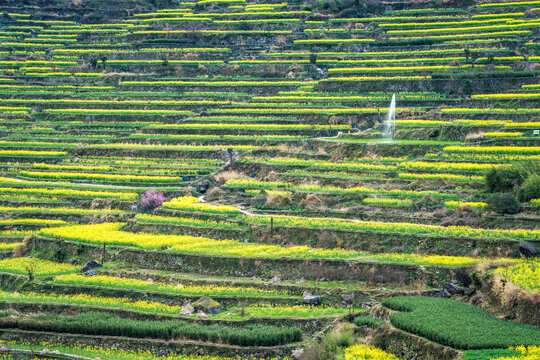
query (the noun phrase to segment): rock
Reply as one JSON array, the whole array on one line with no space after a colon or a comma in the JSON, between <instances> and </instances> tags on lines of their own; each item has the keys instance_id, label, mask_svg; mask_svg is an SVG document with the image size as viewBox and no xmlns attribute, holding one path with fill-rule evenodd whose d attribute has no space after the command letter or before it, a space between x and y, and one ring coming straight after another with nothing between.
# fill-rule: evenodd
<instances>
[{"instance_id":1,"label":"rock","mask_svg":"<svg viewBox=\"0 0 540 360\"><path fill-rule=\"evenodd\" d=\"M200 192L204 194L208 189L210 186L210 182L208 181L200 181L202 182L198 182L197 185L199 189Z\"/></svg>"},{"instance_id":2,"label":"rock","mask_svg":"<svg viewBox=\"0 0 540 360\"><path fill-rule=\"evenodd\" d=\"M296 284L301 284L306 282L307 281L303 278L302 278L298 280L297 279Z\"/></svg>"},{"instance_id":3,"label":"rock","mask_svg":"<svg viewBox=\"0 0 540 360\"><path fill-rule=\"evenodd\" d=\"M208 316L204 312L199 310L197 313L196 317L199 318L207 318Z\"/></svg>"},{"instance_id":4,"label":"rock","mask_svg":"<svg viewBox=\"0 0 540 360\"><path fill-rule=\"evenodd\" d=\"M68 262L72 265L76 265L78 264L78 260L76 259L70 259Z\"/></svg>"},{"instance_id":5,"label":"rock","mask_svg":"<svg viewBox=\"0 0 540 360\"><path fill-rule=\"evenodd\" d=\"M535 246L528 242L524 241L520 241L519 245L518 246L518 250L521 256L527 258L533 258L538 256L539 255L539 251Z\"/></svg>"},{"instance_id":6,"label":"rock","mask_svg":"<svg viewBox=\"0 0 540 360\"><path fill-rule=\"evenodd\" d=\"M179 314L181 316L188 316L192 315L195 310L192 305L188 303L189 304L183 305Z\"/></svg>"},{"instance_id":7,"label":"rock","mask_svg":"<svg viewBox=\"0 0 540 360\"><path fill-rule=\"evenodd\" d=\"M304 352L304 349L300 348L297 348L293 350L291 354L291 358L295 360L301 359L302 356Z\"/></svg>"},{"instance_id":8,"label":"rock","mask_svg":"<svg viewBox=\"0 0 540 360\"><path fill-rule=\"evenodd\" d=\"M473 286L470 287L464 290L464 294L468 297L472 296L476 291L476 288Z\"/></svg>"},{"instance_id":9,"label":"rock","mask_svg":"<svg viewBox=\"0 0 540 360\"><path fill-rule=\"evenodd\" d=\"M444 283L441 290L434 293L434 297L438 297L449 298L454 295L460 294L460 295L464 294L464 291L457 286L456 284L452 283Z\"/></svg>"},{"instance_id":10,"label":"rock","mask_svg":"<svg viewBox=\"0 0 540 360\"><path fill-rule=\"evenodd\" d=\"M271 278L270 281L272 283L280 283L282 280L279 276L275 276Z\"/></svg>"},{"instance_id":11,"label":"rock","mask_svg":"<svg viewBox=\"0 0 540 360\"><path fill-rule=\"evenodd\" d=\"M84 273L84 275L89 277L94 276L98 275L97 274L94 270L90 270L90 271Z\"/></svg>"},{"instance_id":12,"label":"rock","mask_svg":"<svg viewBox=\"0 0 540 360\"><path fill-rule=\"evenodd\" d=\"M221 310L221 304L207 296L203 296L205 297L202 297L194 303L193 302L193 307L196 311L200 312L202 311L209 314L216 315L214 314L219 314Z\"/></svg>"},{"instance_id":13,"label":"rock","mask_svg":"<svg viewBox=\"0 0 540 360\"><path fill-rule=\"evenodd\" d=\"M365 309L369 309L373 307L374 305L374 303L372 302L365 302L363 303L362 304L362 308Z\"/></svg>"},{"instance_id":14,"label":"rock","mask_svg":"<svg viewBox=\"0 0 540 360\"><path fill-rule=\"evenodd\" d=\"M308 292L304 292L303 297L303 303L307 305L320 305L322 301L320 296L314 295Z\"/></svg>"},{"instance_id":15,"label":"rock","mask_svg":"<svg viewBox=\"0 0 540 360\"><path fill-rule=\"evenodd\" d=\"M8 351L7 350L7 348L3 345L5 344L0 344L0 352Z\"/></svg>"},{"instance_id":16,"label":"rock","mask_svg":"<svg viewBox=\"0 0 540 360\"><path fill-rule=\"evenodd\" d=\"M463 293L463 291L457 284L453 283L446 283L443 285L443 289L445 289L450 293L453 295L455 294L459 294Z\"/></svg>"},{"instance_id":17,"label":"rock","mask_svg":"<svg viewBox=\"0 0 540 360\"><path fill-rule=\"evenodd\" d=\"M90 260L92 261L89 261L83 266L82 271L84 273L93 270L97 268L102 267L102 265L96 261L94 260Z\"/></svg>"}]
</instances>

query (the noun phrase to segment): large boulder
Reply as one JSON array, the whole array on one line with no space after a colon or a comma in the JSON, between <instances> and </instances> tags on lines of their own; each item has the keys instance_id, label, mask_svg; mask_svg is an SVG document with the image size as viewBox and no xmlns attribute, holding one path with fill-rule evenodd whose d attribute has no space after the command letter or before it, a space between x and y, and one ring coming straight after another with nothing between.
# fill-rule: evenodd
<instances>
[{"instance_id":1,"label":"large boulder","mask_svg":"<svg viewBox=\"0 0 540 360\"><path fill-rule=\"evenodd\" d=\"M181 316L189 316L193 314L195 310L189 303L183 306L182 306L181 310L179 314Z\"/></svg>"},{"instance_id":2,"label":"large boulder","mask_svg":"<svg viewBox=\"0 0 540 360\"><path fill-rule=\"evenodd\" d=\"M193 307L197 312L201 311L207 314L211 314L214 315L220 313L221 309L221 304L207 296L205 296L200 298L200 299L193 303Z\"/></svg>"},{"instance_id":3,"label":"large boulder","mask_svg":"<svg viewBox=\"0 0 540 360\"><path fill-rule=\"evenodd\" d=\"M96 261L94 260L90 260L92 261L89 261L83 266L82 271L84 273L89 272L97 268L102 267L102 265Z\"/></svg>"},{"instance_id":4,"label":"large boulder","mask_svg":"<svg viewBox=\"0 0 540 360\"><path fill-rule=\"evenodd\" d=\"M463 290L459 288L456 284L452 283L444 283L442 289L443 297L450 297L454 295L461 294L463 294Z\"/></svg>"},{"instance_id":5,"label":"large boulder","mask_svg":"<svg viewBox=\"0 0 540 360\"><path fill-rule=\"evenodd\" d=\"M303 303L307 305L320 305L322 302L321 296L315 295L310 294L312 293L306 292L303 295Z\"/></svg>"},{"instance_id":6,"label":"large boulder","mask_svg":"<svg viewBox=\"0 0 540 360\"><path fill-rule=\"evenodd\" d=\"M206 193L210 186L210 182L206 180L197 183L197 187L198 187L200 192L204 194L205 193Z\"/></svg>"},{"instance_id":7,"label":"large boulder","mask_svg":"<svg viewBox=\"0 0 540 360\"><path fill-rule=\"evenodd\" d=\"M518 246L518 250L521 256L527 258L533 258L538 256L539 255L539 251L535 246L528 242L524 241L520 241L519 245Z\"/></svg>"}]
</instances>

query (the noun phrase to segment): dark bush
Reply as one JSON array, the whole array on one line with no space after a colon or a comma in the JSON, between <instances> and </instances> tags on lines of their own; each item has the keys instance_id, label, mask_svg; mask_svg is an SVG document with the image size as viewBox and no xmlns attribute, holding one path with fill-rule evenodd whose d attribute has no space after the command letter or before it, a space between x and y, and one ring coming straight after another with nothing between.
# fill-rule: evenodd
<instances>
[{"instance_id":1,"label":"dark bush","mask_svg":"<svg viewBox=\"0 0 540 360\"><path fill-rule=\"evenodd\" d=\"M532 164L515 164L492 168L485 173L486 185L487 191L491 193L508 192L516 190L531 174L540 173L540 169L539 165L530 163Z\"/></svg>"},{"instance_id":2,"label":"dark bush","mask_svg":"<svg viewBox=\"0 0 540 360\"><path fill-rule=\"evenodd\" d=\"M155 191L157 189L152 188L141 194L140 199L140 209L143 211L151 211L155 209L160 206L164 202L167 200L162 192Z\"/></svg>"},{"instance_id":3,"label":"dark bush","mask_svg":"<svg viewBox=\"0 0 540 360\"><path fill-rule=\"evenodd\" d=\"M488 208L493 211L495 211L501 214L515 214L521 212L521 205L517 199L513 194L507 193L497 193L490 196L487 201Z\"/></svg>"},{"instance_id":4,"label":"dark bush","mask_svg":"<svg viewBox=\"0 0 540 360\"><path fill-rule=\"evenodd\" d=\"M540 198L540 174L531 174L523 183L518 191L517 195L519 200L523 202L527 202L531 200Z\"/></svg>"}]
</instances>

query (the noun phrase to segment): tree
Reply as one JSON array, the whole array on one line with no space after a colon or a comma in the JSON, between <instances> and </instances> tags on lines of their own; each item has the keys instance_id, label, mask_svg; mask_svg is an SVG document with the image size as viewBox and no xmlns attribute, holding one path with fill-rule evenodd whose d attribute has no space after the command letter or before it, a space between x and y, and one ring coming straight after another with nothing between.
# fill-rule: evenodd
<instances>
[{"instance_id":1,"label":"tree","mask_svg":"<svg viewBox=\"0 0 540 360\"><path fill-rule=\"evenodd\" d=\"M490 196L487 201L488 208L491 210L501 214L515 214L521 212L521 205L517 199L513 194L507 193L498 193Z\"/></svg>"}]
</instances>

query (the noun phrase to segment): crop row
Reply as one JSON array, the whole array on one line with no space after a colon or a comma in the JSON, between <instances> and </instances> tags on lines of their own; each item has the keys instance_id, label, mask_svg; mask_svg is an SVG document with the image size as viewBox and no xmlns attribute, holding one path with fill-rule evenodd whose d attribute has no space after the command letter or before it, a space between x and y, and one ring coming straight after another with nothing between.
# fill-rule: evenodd
<instances>
[{"instance_id":1,"label":"crop row","mask_svg":"<svg viewBox=\"0 0 540 360\"><path fill-rule=\"evenodd\" d=\"M532 146L528 147L524 146L447 146L443 148L443 152L447 153L458 154L492 154L499 155L497 154L522 155L540 155L540 146Z\"/></svg>"},{"instance_id":2,"label":"crop row","mask_svg":"<svg viewBox=\"0 0 540 360\"><path fill-rule=\"evenodd\" d=\"M11 218L9 219L4 219L0 220L0 225L37 225L41 227L50 226L54 226L70 225L74 224L63 220L55 219L50 219L28 218Z\"/></svg>"},{"instance_id":3,"label":"crop row","mask_svg":"<svg viewBox=\"0 0 540 360\"><path fill-rule=\"evenodd\" d=\"M67 155L67 152L63 151L42 151L22 150L0 150L0 156L9 157L62 157Z\"/></svg>"},{"instance_id":4,"label":"crop row","mask_svg":"<svg viewBox=\"0 0 540 360\"><path fill-rule=\"evenodd\" d=\"M238 230L247 229L247 227L238 223L234 222L207 220L192 217L164 216L146 214L138 214L134 217L138 223L157 224L179 225L191 227L201 227L215 229L229 229ZM213 208L209 208L208 212L212 213ZM203 210L196 209L192 211L199 211L204 212ZM166 208L175 210L174 208L166 207ZM185 208L179 208L179 210L183 210ZM219 209L219 206L214 206L218 209ZM219 213L217 210L213 213Z\"/></svg>"},{"instance_id":5,"label":"crop row","mask_svg":"<svg viewBox=\"0 0 540 360\"><path fill-rule=\"evenodd\" d=\"M205 325L176 320L139 320L123 318L112 314L92 311L74 315L47 314L43 315L31 315L17 321L4 317L0 318L0 325L4 328L17 328L23 330L27 330L105 336L125 336L139 338L148 338L170 340L181 338L189 340L196 340L205 342L222 343L240 346L272 346L301 341L302 335L300 329L293 327L281 327L261 325L247 325L243 327L230 327L219 325Z\"/></svg>"},{"instance_id":6,"label":"crop row","mask_svg":"<svg viewBox=\"0 0 540 360\"><path fill-rule=\"evenodd\" d=\"M417 235L428 235L448 237L469 237L492 238L527 239L534 239L539 236L540 230L513 229L509 230L505 229L490 229L474 228L466 226L450 226L428 225L408 223L401 223L369 221L355 221L330 218L308 218L288 216L277 216L272 218L269 216L243 216L239 218L249 223L257 223L270 225L271 221L275 225L284 226L314 228L319 228L386 233L412 234Z\"/></svg>"},{"instance_id":7,"label":"crop row","mask_svg":"<svg viewBox=\"0 0 540 360\"><path fill-rule=\"evenodd\" d=\"M214 151L220 148L215 145L186 145L180 144L166 145L130 143L110 143L108 144L91 144L85 145L85 147L92 148L128 149L153 150L187 151ZM77 143L64 143L50 142L28 141L23 141L19 142L13 141L0 141L0 146L11 147L34 147L39 148L43 147L50 148L73 148L77 147ZM227 145L228 148L232 148L240 151L260 149L260 146L250 145Z\"/></svg>"},{"instance_id":8,"label":"crop row","mask_svg":"<svg viewBox=\"0 0 540 360\"><path fill-rule=\"evenodd\" d=\"M72 357L76 355L93 359L99 358L102 359L129 360L154 360L156 355L148 351L138 350L126 350L114 346L104 347L93 346L63 345L44 342L39 344L53 353L58 352L62 354L68 354ZM248 360L246 359L234 358L218 356L200 355L182 355L172 353L163 357L163 360ZM12 341L7 342L3 341L0 343L9 350L26 350L35 351L37 345ZM286 358L270 358L267 360L286 360ZM5 360L12 360L8 356Z\"/></svg>"},{"instance_id":9,"label":"crop row","mask_svg":"<svg viewBox=\"0 0 540 360\"><path fill-rule=\"evenodd\" d=\"M13 293L0 291L0 301L4 301L28 303L49 303L93 306L117 309L123 309L149 313L177 316L181 310L181 306L173 305L167 305L159 302L149 301L133 301L127 298L118 298L98 296L85 294L69 295L65 294L27 293ZM326 306L320 306L316 307L299 305L292 306L286 305L277 305L260 304L252 306L246 306L241 309L237 308L229 308L230 315L227 316L222 314L215 316L216 318L237 319L242 319L253 317L277 317L304 318L330 316L334 317L347 313L349 309ZM241 315L242 309L245 315Z\"/></svg>"},{"instance_id":10,"label":"crop row","mask_svg":"<svg viewBox=\"0 0 540 360\"><path fill-rule=\"evenodd\" d=\"M280 157L259 159L259 158L246 157L242 160L248 162L282 165L307 166L312 168L321 169L344 170L381 171L391 171L399 169L416 169L425 170L448 171L465 171L478 172L498 166L497 164L483 164L479 163L430 161L402 161L405 159L392 159L389 161L396 162L395 166L391 165L369 164L359 162L359 159L355 159L355 162L348 161L334 162L319 160L309 160L296 158ZM374 159L373 161L379 163L381 159Z\"/></svg>"},{"instance_id":11,"label":"crop row","mask_svg":"<svg viewBox=\"0 0 540 360\"><path fill-rule=\"evenodd\" d=\"M254 244L246 243L235 240L217 240L201 237L195 237L184 235L163 235L140 233L129 233L121 231L122 223L105 223L94 225L79 225L56 228L44 229L40 234L48 237L88 243L130 246L148 250L169 249L169 251L187 254L201 254L213 256L252 257L274 258L285 257L307 259L313 258L326 259L348 259L426 265L453 266L465 266L472 265L481 260L465 257L458 257L434 255L399 254L370 254L336 248L328 249L311 248L304 246L283 247L274 245ZM276 225L295 225L292 218L282 218L286 220ZM324 226L324 220L317 219L318 224ZM342 221L341 226L352 222ZM270 218L263 223L269 224ZM309 225L304 222L298 225ZM332 223L333 219L325 221ZM414 224L408 224L410 229ZM448 228L449 232L455 229ZM281 219L276 216L275 220Z\"/></svg>"},{"instance_id":12,"label":"crop row","mask_svg":"<svg viewBox=\"0 0 540 360\"><path fill-rule=\"evenodd\" d=\"M61 171L63 172L45 171L32 171L22 170L18 172L21 176L40 179L52 179L56 180L69 179L77 180L100 181L127 182L128 183L175 183L184 181L182 177L174 176L163 176L157 175L153 176L149 175L134 175L112 174L90 173Z\"/></svg>"},{"instance_id":13,"label":"crop row","mask_svg":"<svg viewBox=\"0 0 540 360\"><path fill-rule=\"evenodd\" d=\"M420 178L424 179L437 180L442 179L450 181L467 182L475 181L482 182L485 178L482 176L468 175L464 175L444 173L398 173L398 177L401 179L410 180L416 180Z\"/></svg>"},{"instance_id":14,"label":"crop row","mask_svg":"<svg viewBox=\"0 0 540 360\"><path fill-rule=\"evenodd\" d=\"M81 198L115 198L126 201L134 200L138 199L138 193L120 192L97 191L85 190L57 189L33 188L16 188L0 187L0 193L4 194L23 195L53 196Z\"/></svg>"},{"instance_id":15,"label":"crop row","mask_svg":"<svg viewBox=\"0 0 540 360\"><path fill-rule=\"evenodd\" d=\"M472 69L474 65L468 64L463 65L434 65L412 66L391 66L369 67L354 67L336 68L332 68L328 69L328 73L363 73L384 72L382 73L391 72L398 72L402 73L407 72L438 71L446 71L463 70ZM507 66L495 66L495 68L500 69L511 69ZM481 65L474 66L477 68L481 67Z\"/></svg>"},{"instance_id":16,"label":"crop row","mask_svg":"<svg viewBox=\"0 0 540 360\"><path fill-rule=\"evenodd\" d=\"M343 188L334 186L314 185L299 185L291 183L274 181L264 181L252 179L231 179L227 181L226 186L230 188L243 189L281 189L294 190L304 192L311 192L327 194L380 194L389 197L421 198L427 195L442 199L458 199L459 196L454 194L440 193L432 191L419 191L400 189L385 189L366 186Z\"/></svg>"},{"instance_id":17,"label":"crop row","mask_svg":"<svg viewBox=\"0 0 540 360\"><path fill-rule=\"evenodd\" d=\"M458 349L483 349L506 348L510 346L529 345L535 345L540 343L540 329L514 322L501 320L484 312L475 306L451 299L435 298L416 296L410 297L398 297L388 298L383 301L383 305L398 311L390 315L390 319L393 325L404 330L427 338L438 343Z\"/></svg>"},{"instance_id":18,"label":"crop row","mask_svg":"<svg viewBox=\"0 0 540 360\"><path fill-rule=\"evenodd\" d=\"M36 163L32 164L28 163L21 163L17 164L4 166L11 171L22 168L26 170L46 170L69 171L79 170L85 173L91 173L98 176L93 172L113 172L122 176L126 173L130 175L133 173L136 175L143 172L143 175L185 175L202 174L208 172L207 170L199 166L191 167L193 166L188 166L180 168L173 167L163 168L153 168L129 167L105 165L106 164L89 166L86 164L71 163L65 164L58 164Z\"/></svg>"},{"instance_id":19,"label":"crop row","mask_svg":"<svg viewBox=\"0 0 540 360\"><path fill-rule=\"evenodd\" d=\"M399 360L399 358L394 355L373 346L361 344L356 345L350 346L344 349L344 360L364 360L368 359L385 360Z\"/></svg>"},{"instance_id":20,"label":"crop row","mask_svg":"<svg viewBox=\"0 0 540 360\"><path fill-rule=\"evenodd\" d=\"M0 260L0 271L5 272L23 275L49 276L73 273L80 271L77 267L70 264L59 263L33 258L23 257L25 258L13 258Z\"/></svg>"},{"instance_id":21,"label":"crop row","mask_svg":"<svg viewBox=\"0 0 540 360\"><path fill-rule=\"evenodd\" d=\"M184 196L180 197L174 198L169 201L163 203L162 207L167 209L189 211L200 212L204 212L224 214L238 214L240 213L239 209L233 206L225 205L214 205L201 202L198 198L190 196Z\"/></svg>"},{"instance_id":22,"label":"crop row","mask_svg":"<svg viewBox=\"0 0 540 360\"><path fill-rule=\"evenodd\" d=\"M274 290L250 287L238 287L211 285L199 285L169 284L152 281L141 280L132 278L125 278L103 275L98 275L90 277L77 274L70 274L66 275L55 276L51 282L57 284L63 284L79 286L96 286L143 291L148 291L177 294L186 295L204 295L211 294L211 296L236 296L259 297L291 297L291 296Z\"/></svg>"},{"instance_id":23,"label":"crop row","mask_svg":"<svg viewBox=\"0 0 540 360\"><path fill-rule=\"evenodd\" d=\"M183 123L181 124L167 124L152 126L148 127L151 129L167 129L190 130L210 129L211 130L223 129L230 130L250 130L254 131L263 130L312 130L335 129L341 129L339 130L347 129L347 125L330 125L308 124L261 124L257 123L253 124L234 124L212 123Z\"/></svg>"}]
</instances>

